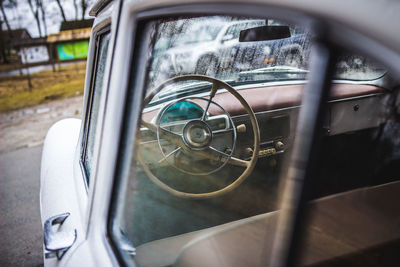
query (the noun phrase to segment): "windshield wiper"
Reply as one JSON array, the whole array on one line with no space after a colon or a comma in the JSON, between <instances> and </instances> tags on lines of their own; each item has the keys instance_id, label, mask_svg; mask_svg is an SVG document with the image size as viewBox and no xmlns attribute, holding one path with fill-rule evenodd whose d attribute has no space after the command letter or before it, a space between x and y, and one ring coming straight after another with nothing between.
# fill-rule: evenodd
<instances>
[{"instance_id":1,"label":"windshield wiper","mask_svg":"<svg viewBox=\"0 0 400 267\"><path fill-rule=\"evenodd\" d=\"M305 79L308 72L308 70L306 70L294 67L286 66L277 66L273 67L269 67L252 70L239 72L238 75L238 81L241 82L247 81L250 82L277 81L292 80L301 80Z\"/></svg>"},{"instance_id":2,"label":"windshield wiper","mask_svg":"<svg viewBox=\"0 0 400 267\"><path fill-rule=\"evenodd\" d=\"M244 74L250 74L271 73L308 73L308 70L298 68L289 66L275 66L273 67L268 67L262 68L246 71L239 72L239 75Z\"/></svg>"}]
</instances>

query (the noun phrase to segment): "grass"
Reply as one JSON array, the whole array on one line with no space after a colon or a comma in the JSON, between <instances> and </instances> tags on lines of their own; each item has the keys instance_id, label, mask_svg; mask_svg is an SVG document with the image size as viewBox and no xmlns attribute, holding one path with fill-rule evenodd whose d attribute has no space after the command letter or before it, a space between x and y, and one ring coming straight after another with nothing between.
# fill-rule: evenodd
<instances>
[{"instance_id":1,"label":"grass","mask_svg":"<svg viewBox=\"0 0 400 267\"><path fill-rule=\"evenodd\" d=\"M62 66L54 73L51 68L49 69L29 75L31 76L32 89L29 89L26 75L22 76L18 75L0 78L0 112L5 112L33 106L40 104L49 102L57 99L61 99L82 94L84 89L84 83L86 67L86 63L80 62L66 66Z\"/></svg>"}]
</instances>

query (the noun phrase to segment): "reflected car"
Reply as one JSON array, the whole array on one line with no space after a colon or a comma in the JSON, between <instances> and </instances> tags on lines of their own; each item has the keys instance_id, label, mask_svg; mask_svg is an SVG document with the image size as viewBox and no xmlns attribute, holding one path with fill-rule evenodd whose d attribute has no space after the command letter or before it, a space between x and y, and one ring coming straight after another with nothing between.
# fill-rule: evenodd
<instances>
[{"instance_id":1,"label":"reflected car","mask_svg":"<svg viewBox=\"0 0 400 267\"><path fill-rule=\"evenodd\" d=\"M95 16L88 55L82 119L61 120L51 127L45 139L42 156L40 184L40 198L44 240L43 251L45 266L355 266L399 266L398 248L400 243L400 209L398 204L400 163L399 117L400 37L397 33L400 18L395 11L372 21L389 7L400 8L397 3L351 1L363 7L347 13L349 2L335 1L249 1L240 3L226 0L217 3L206 1L101 1L94 5L89 14ZM220 66L218 72L213 71L213 64L191 60L176 73L165 76L160 65L176 70L176 57L180 52L194 58L219 49L219 45L204 44L191 25L208 28L215 24L227 29L231 23L248 23L231 40L235 45L265 50L267 41L277 55L287 55L286 44L291 43L302 48L302 64L290 65L291 59L276 60L269 66L256 64L252 57L232 57L230 64ZM174 46L177 39L186 41L184 46ZM196 64L206 71L199 74ZM228 33L219 29L217 36ZM274 17L274 24L264 23Z\"/></svg>"},{"instance_id":2,"label":"reflected car","mask_svg":"<svg viewBox=\"0 0 400 267\"><path fill-rule=\"evenodd\" d=\"M306 62L309 57L310 47L309 43L311 38L305 33L296 33L289 37L276 40L249 42L244 42L236 44L230 51L229 56L224 60L235 65L230 66L240 71L249 71L251 70L274 66L285 66L303 69L306 68L307 62Z\"/></svg>"},{"instance_id":3,"label":"reflected car","mask_svg":"<svg viewBox=\"0 0 400 267\"><path fill-rule=\"evenodd\" d=\"M235 18L220 16L212 18L210 16L206 21L202 18L183 20L179 22L167 23L163 28L171 27L175 27L173 32L163 35L168 35L171 47L167 50L159 57L154 59L160 64L164 62L169 62L170 64L159 66L158 77L162 73L167 77L171 77L174 75L191 73L204 74L211 74L211 72L216 72L219 66L222 54L226 49L230 48L236 44L241 30L256 26L264 25L266 21L260 20L242 20L239 18ZM204 66L211 66L209 69Z\"/></svg>"}]
</instances>

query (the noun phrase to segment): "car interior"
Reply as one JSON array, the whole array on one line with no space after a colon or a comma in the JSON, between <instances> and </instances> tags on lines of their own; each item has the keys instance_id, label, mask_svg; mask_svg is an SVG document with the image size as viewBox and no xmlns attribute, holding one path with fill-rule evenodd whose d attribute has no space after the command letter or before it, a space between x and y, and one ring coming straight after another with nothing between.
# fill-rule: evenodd
<instances>
[{"instance_id":1,"label":"car interior","mask_svg":"<svg viewBox=\"0 0 400 267\"><path fill-rule=\"evenodd\" d=\"M135 255L128 256L139 266L267 266L275 235L282 194L282 179L288 171L293 143L299 134L297 124L307 80L309 40L304 44L302 58L308 59L294 67L278 66L278 62L266 61L263 69L241 69L233 64L237 60L255 61L260 56L242 57L239 46L244 45L247 53L251 41L255 50L282 50L286 43L275 41L291 37L288 26L269 26L266 19L266 28L258 27L244 30L240 35L233 58L226 58L231 52L221 51L219 69L213 77L205 75L173 73L161 83L153 84L151 80L156 72L149 52L147 90L144 98L133 158L131 162L121 225L122 231L136 249ZM307 193L308 216L299 266L396 266L398 262L396 253L400 248L400 207L397 203L397 196L400 189L400 140L397 135L400 129L399 84L388 72L365 57L343 49L339 54L323 124L323 132L316 174ZM180 22L186 18L173 18L153 22L149 50L162 40L175 33L171 25L184 32L185 24ZM239 76L226 75L225 61L229 61L229 71Z\"/></svg>"}]
</instances>

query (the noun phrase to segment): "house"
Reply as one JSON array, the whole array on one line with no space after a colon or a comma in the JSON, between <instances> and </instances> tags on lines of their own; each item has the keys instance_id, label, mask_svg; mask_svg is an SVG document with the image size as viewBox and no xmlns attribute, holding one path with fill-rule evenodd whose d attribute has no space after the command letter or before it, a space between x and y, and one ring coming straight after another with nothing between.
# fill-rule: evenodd
<instances>
[{"instance_id":1,"label":"house","mask_svg":"<svg viewBox=\"0 0 400 267\"><path fill-rule=\"evenodd\" d=\"M78 60L82 59L86 59L87 55L89 40L91 32L91 27L94 20L83 20L79 21L67 21L62 23L60 28L60 32L56 34L52 34L47 37L47 43L49 44L52 55L58 61Z\"/></svg>"},{"instance_id":2,"label":"house","mask_svg":"<svg viewBox=\"0 0 400 267\"><path fill-rule=\"evenodd\" d=\"M1 30L0 26L0 57L2 63L14 63L19 62L18 53L18 44L32 40L32 37L26 29L15 29L10 31L6 30Z\"/></svg>"}]
</instances>

